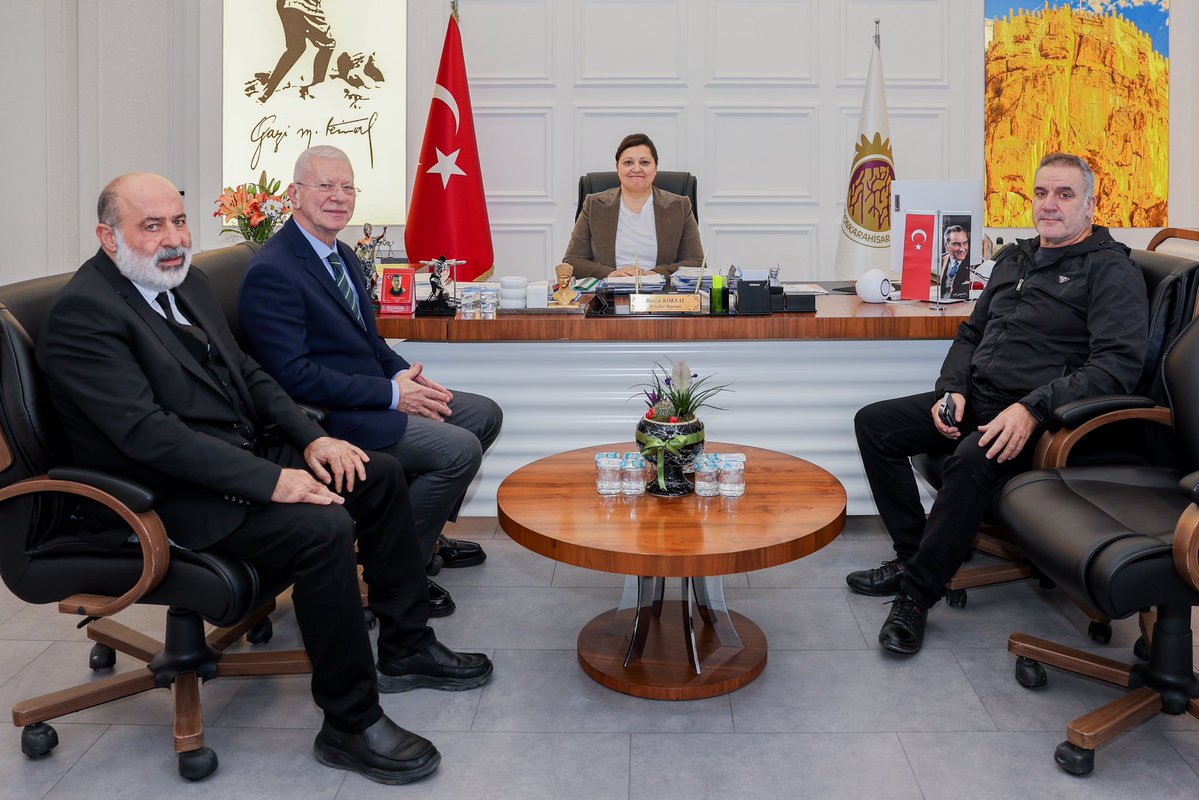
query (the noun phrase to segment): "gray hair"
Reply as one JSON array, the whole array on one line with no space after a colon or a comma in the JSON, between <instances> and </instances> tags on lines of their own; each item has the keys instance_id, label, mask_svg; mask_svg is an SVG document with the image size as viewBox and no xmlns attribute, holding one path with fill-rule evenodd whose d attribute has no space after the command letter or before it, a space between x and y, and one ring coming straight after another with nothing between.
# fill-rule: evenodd
<instances>
[{"instance_id":1,"label":"gray hair","mask_svg":"<svg viewBox=\"0 0 1199 800\"><path fill-rule=\"evenodd\" d=\"M350 164L350 158L343 150L331 145L317 145L303 151L298 157L295 163L293 173L293 182L300 182L302 177L306 172L311 161L319 158L340 160Z\"/></svg>"},{"instance_id":2,"label":"gray hair","mask_svg":"<svg viewBox=\"0 0 1199 800\"><path fill-rule=\"evenodd\" d=\"M1096 181L1094 172L1086 160L1076 155L1062 152L1047 154L1039 163L1038 170L1047 166L1062 166L1073 167L1082 173L1084 180L1084 201L1088 200L1095 196Z\"/></svg>"},{"instance_id":3,"label":"gray hair","mask_svg":"<svg viewBox=\"0 0 1199 800\"><path fill-rule=\"evenodd\" d=\"M962 225L950 225L944 231L943 236L944 242L948 243L951 235L955 233L965 233L969 239L969 233Z\"/></svg>"},{"instance_id":4,"label":"gray hair","mask_svg":"<svg viewBox=\"0 0 1199 800\"><path fill-rule=\"evenodd\" d=\"M97 204L97 217L99 223L116 228L119 224L119 212L118 208L119 186L127 178L138 173L125 173L114 178L105 186L100 195Z\"/></svg>"}]
</instances>

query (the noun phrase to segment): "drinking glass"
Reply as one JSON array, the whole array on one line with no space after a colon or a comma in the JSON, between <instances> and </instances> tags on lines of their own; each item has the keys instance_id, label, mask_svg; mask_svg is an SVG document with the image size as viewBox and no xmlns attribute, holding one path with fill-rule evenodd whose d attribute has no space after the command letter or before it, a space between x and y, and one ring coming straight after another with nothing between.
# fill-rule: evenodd
<instances>
[{"instance_id":1,"label":"drinking glass","mask_svg":"<svg viewBox=\"0 0 1199 800\"><path fill-rule=\"evenodd\" d=\"M700 497L712 497L720 494L718 481L719 463L716 459L702 454L697 460L695 466L694 480L695 492Z\"/></svg>"},{"instance_id":2,"label":"drinking glass","mask_svg":"<svg viewBox=\"0 0 1199 800\"><path fill-rule=\"evenodd\" d=\"M622 491L625 496L634 496L644 494L646 489L646 460L639 455L635 457L624 459L622 463Z\"/></svg>"},{"instance_id":3,"label":"drinking glass","mask_svg":"<svg viewBox=\"0 0 1199 800\"><path fill-rule=\"evenodd\" d=\"M482 319L495 319L499 302L499 293L497 289L493 288L484 288L480 294L480 315Z\"/></svg>"},{"instance_id":4,"label":"drinking glass","mask_svg":"<svg viewBox=\"0 0 1199 800\"><path fill-rule=\"evenodd\" d=\"M728 460L722 459L720 462L718 476L719 494L726 497L739 497L745 493L746 479L744 461Z\"/></svg>"},{"instance_id":5,"label":"drinking glass","mask_svg":"<svg viewBox=\"0 0 1199 800\"><path fill-rule=\"evenodd\" d=\"M597 457L597 489L600 495L613 495L620 494L622 490L622 462L619 458L607 457Z\"/></svg>"}]
</instances>

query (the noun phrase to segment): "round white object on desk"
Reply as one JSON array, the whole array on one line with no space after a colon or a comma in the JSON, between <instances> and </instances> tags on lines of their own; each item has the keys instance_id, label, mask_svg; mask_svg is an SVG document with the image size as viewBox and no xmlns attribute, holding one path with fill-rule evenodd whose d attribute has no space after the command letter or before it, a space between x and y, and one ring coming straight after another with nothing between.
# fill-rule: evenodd
<instances>
[{"instance_id":1,"label":"round white object on desk","mask_svg":"<svg viewBox=\"0 0 1199 800\"><path fill-rule=\"evenodd\" d=\"M526 296L527 287L514 288L502 287L499 294L501 298L509 298L514 299L518 298L524 300Z\"/></svg>"},{"instance_id":2,"label":"round white object on desk","mask_svg":"<svg viewBox=\"0 0 1199 800\"><path fill-rule=\"evenodd\" d=\"M523 276L508 276L500 278L500 284L502 289L520 290L522 293L528 285L528 278Z\"/></svg>"},{"instance_id":3,"label":"round white object on desk","mask_svg":"<svg viewBox=\"0 0 1199 800\"><path fill-rule=\"evenodd\" d=\"M889 278L882 270L875 269L864 273L856 282L856 293L865 303L882 303L887 301L891 293L891 284Z\"/></svg>"},{"instance_id":4,"label":"round white object on desk","mask_svg":"<svg viewBox=\"0 0 1199 800\"><path fill-rule=\"evenodd\" d=\"M499 305L500 309L522 309L527 307L527 302L524 293L516 297L510 297L501 293Z\"/></svg>"}]
</instances>

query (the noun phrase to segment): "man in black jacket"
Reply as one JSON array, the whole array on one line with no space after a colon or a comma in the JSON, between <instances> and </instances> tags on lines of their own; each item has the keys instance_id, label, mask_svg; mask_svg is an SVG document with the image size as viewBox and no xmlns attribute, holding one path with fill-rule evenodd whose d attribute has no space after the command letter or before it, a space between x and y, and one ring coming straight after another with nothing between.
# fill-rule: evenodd
<instances>
[{"instance_id":1,"label":"man in black jacket","mask_svg":"<svg viewBox=\"0 0 1199 800\"><path fill-rule=\"evenodd\" d=\"M987 288L950 347L934 392L879 402L861 409L854 420L857 440L876 505L894 543L896 558L877 568L850 573L845 580L854 592L876 596L897 595L878 637L883 647L901 654L914 654L922 646L927 610L943 596L945 585L965 560L995 490L1012 475L1031 467L1034 448L1027 445L1060 404L1095 396L1130 392L1140 377L1147 344L1148 304L1143 276L1128 257L1129 249L1113 240L1107 228L1091 225L1096 206L1094 173L1082 158L1057 152L1042 159L1035 180L1033 211L1038 238L1018 242L999 254ZM929 452L947 452L942 484L926 521L908 457Z\"/></svg>"}]
</instances>

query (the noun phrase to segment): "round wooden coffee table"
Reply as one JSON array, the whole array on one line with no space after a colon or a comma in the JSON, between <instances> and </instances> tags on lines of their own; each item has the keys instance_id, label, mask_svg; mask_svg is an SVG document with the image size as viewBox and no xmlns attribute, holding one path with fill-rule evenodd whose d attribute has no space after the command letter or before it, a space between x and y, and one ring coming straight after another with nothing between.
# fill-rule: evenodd
<instances>
[{"instance_id":1,"label":"round wooden coffee table","mask_svg":"<svg viewBox=\"0 0 1199 800\"><path fill-rule=\"evenodd\" d=\"M763 569L807 556L833 541L844 527L846 490L832 474L800 458L756 447L708 442L705 452L739 452L747 454L746 494L737 498L688 496L681 498L602 496L596 492L594 453L636 449L631 442L595 445L543 458L512 473L502 482L497 495L500 525L511 538L538 554L576 566L630 576L620 606L596 617L584 627L578 638L578 658L585 672L602 684L620 692L655 699L695 699L725 694L751 682L765 667L767 650L765 633L748 618L726 609L722 575ZM665 600L663 588L667 577L683 578L681 600ZM696 625L692 617L693 601L704 625Z\"/></svg>"}]
</instances>

